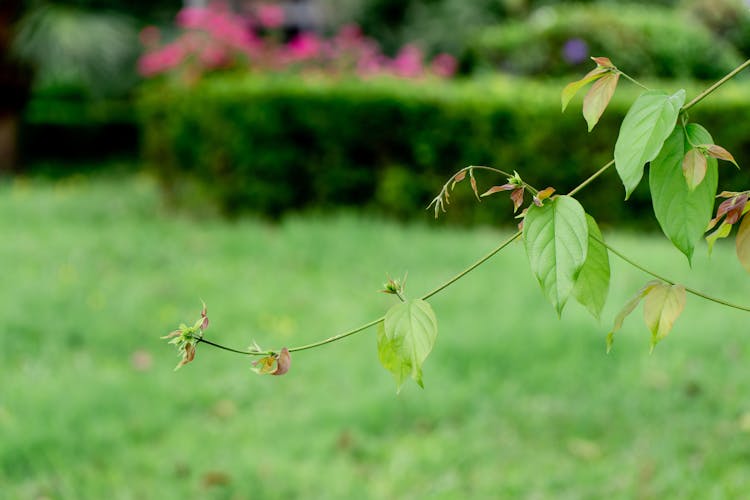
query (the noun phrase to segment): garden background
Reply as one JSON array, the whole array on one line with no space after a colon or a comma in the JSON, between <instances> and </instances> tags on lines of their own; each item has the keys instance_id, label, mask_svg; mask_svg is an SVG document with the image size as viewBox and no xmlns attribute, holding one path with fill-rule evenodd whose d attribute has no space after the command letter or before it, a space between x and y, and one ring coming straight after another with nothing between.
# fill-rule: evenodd
<instances>
[{"instance_id":1,"label":"garden background","mask_svg":"<svg viewBox=\"0 0 750 500\"><path fill-rule=\"evenodd\" d=\"M611 354L605 354L604 339L616 311L648 278L613 260L613 284L601 323L574 305L558 320L528 270L521 246L512 246L433 300L439 321L438 343L425 366L425 390L410 385L397 396L391 376L378 365L374 330L296 357L285 377L257 377L247 358L200 346L195 362L174 373L175 354L160 338L183 321L194 320L204 300L212 322L206 337L242 349L255 341L264 346L298 345L324 338L382 315L391 299L378 291L387 277L408 275L407 294L418 296L461 270L516 229L509 199L489 197L478 204L468 186L458 185L447 214L437 220L425 208L452 172L471 164L517 170L529 183L567 191L610 159L619 124L639 89L623 82L596 130L588 134L576 101L561 115L559 91L594 67L589 56L609 56L619 68L651 85L696 94L749 57L750 7L742 1L572 2L509 0L341 0L218 2L6 1L0 7L0 302L0 496L11 498L597 498L743 498L750 489L750 409L746 315L691 298L671 336L649 356L647 330L636 317L628 319ZM735 302L747 303L747 274L732 256L732 245L719 241L711 257L699 248L692 268L659 232L644 185L625 204L619 180L611 172L581 195L582 204L600 221L608 242L668 276ZM748 77L741 75L691 112L744 167L722 169L721 189L740 190L749 186L743 159L750 157ZM506 182L503 178L481 175L479 189Z\"/></svg>"}]
</instances>

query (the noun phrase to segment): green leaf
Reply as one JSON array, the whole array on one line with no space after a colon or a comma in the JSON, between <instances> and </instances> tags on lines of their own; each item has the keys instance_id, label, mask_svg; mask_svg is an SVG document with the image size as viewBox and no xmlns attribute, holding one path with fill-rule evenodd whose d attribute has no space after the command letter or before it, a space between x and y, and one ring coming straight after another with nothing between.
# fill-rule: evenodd
<instances>
[{"instance_id":1,"label":"green leaf","mask_svg":"<svg viewBox=\"0 0 750 500\"><path fill-rule=\"evenodd\" d=\"M562 111L564 112L571 99L586 85L600 78L611 71L607 69L597 67L579 80L566 85L562 92L561 98L562 104Z\"/></svg>"},{"instance_id":2,"label":"green leaf","mask_svg":"<svg viewBox=\"0 0 750 500\"><path fill-rule=\"evenodd\" d=\"M683 285L669 285L664 283L660 283L649 291L644 301L644 319L648 327L652 334L651 345L651 349L670 332L675 321L684 309L686 298L686 291Z\"/></svg>"},{"instance_id":3,"label":"green leaf","mask_svg":"<svg viewBox=\"0 0 750 500\"><path fill-rule=\"evenodd\" d=\"M653 280L647 283L626 303L615 318L612 330L608 333L606 341L607 343L607 352L608 354L611 350L614 339L614 335L622 326L625 319L637 306L644 297L655 287L661 284L661 281Z\"/></svg>"},{"instance_id":4,"label":"green leaf","mask_svg":"<svg viewBox=\"0 0 750 500\"><path fill-rule=\"evenodd\" d=\"M588 247L586 260L575 282L573 294L577 301L589 310L593 316L599 319L607 297L610 278L610 267L607 248L601 243L603 238L596 222L590 215L586 214L586 219L588 230Z\"/></svg>"},{"instance_id":5,"label":"green leaf","mask_svg":"<svg viewBox=\"0 0 750 500\"><path fill-rule=\"evenodd\" d=\"M691 148L685 155L682 162L682 171L689 190L692 191L702 182L705 176L707 168L707 160L703 153L696 148Z\"/></svg>"},{"instance_id":6,"label":"green leaf","mask_svg":"<svg viewBox=\"0 0 750 500\"><path fill-rule=\"evenodd\" d=\"M394 375L399 391L407 377L411 376L422 388L422 365L433 348L437 334L437 320L431 306L425 300L415 299L396 304L386 313L384 321L379 324L377 337L378 353L381 364Z\"/></svg>"},{"instance_id":7,"label":"green leaf","mask_svg":"<svg viewBox=\"0 0 750 500\"><path fill-rule=\"evenodd\" d=\"M681 252L691 261L696 244L700 241L711 219L718 179L717 159L708 158L705 178L692 192L686 184L682 169L682 163L685 151L691 147L682 127L676 127L666 141L660 153L651 163L649 178L654 213L664 233ZM688 124L685 129L693 143L700 138L710 138L710 134L698 124Z\"/></svg>"},{"instance_id":8,"label":"green leaf","mask_svg":"<svg viewBox=\"0 0 750 500\"><path fill-rule=\"evenodd\" d=\"M533 274L539 282L546 296L560 316L565 304L572 291L577 277L586 260L588 247L588 229L584 210L574 198L567 196L559 196L539 206L531 205L525 217L523 231L525 245Z\"/></svg>"},{"instance_id":9,"label":"green leaf","mask_svg":"<svg viewBox=\"0 0 750 500\"><path fill-rule=\"evenodd\" d=\"M627 113L624 119L616 142L614 155L616 168L625 188L627 200L642 178L645 163L652 161L660 151L664 142L670 134L675 126L680 109L685 99L685 90L680 90L671 96L661 91L648 91L639 96Z\"/></svg>"},{"instance_id":10,"label":"green leaf","mask_svg":"<svg viewBox=\"0 0 750 500\"><path fill-rule=\"evenodd\" d=\"M750 272L750 218L746 216L742 220L737 233L735 242L736 244L736 251L738 258L744 269Z\"/></svg>"},{"instance_id":11,"label":"green leaf","mask_svg":"<svg viewBox=\"0 0 750 500\"><path fill-rule=\"evenodd\" d=\"M725 222L721 222L723 223L712 233L706 237L708 248L709 256L712 252L713 246L717 240L721 238L725 238L729 235L731 231L732 225Z\"/></svg>"},{"instance_id":12,"label":"green leaf","mask_svg":"<svg viewBox=\"0 0 750 500\"><path fill-rule=\"evenodd\" d=\"M594 83L584 99L583 104L583 115L588 125L588 131L590 132L598 122L602 114L608 105L615 91L619 79L620 73L611 72L606 75Z\"/></svg>"}]
</instances>

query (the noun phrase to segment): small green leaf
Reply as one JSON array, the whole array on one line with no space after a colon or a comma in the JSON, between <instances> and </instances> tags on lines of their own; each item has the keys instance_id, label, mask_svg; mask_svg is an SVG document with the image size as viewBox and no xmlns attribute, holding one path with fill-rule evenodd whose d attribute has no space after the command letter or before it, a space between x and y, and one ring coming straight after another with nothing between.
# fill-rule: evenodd
<instances>
[{"instance_id":1,"label":"small green leaf","mask_svg":"<svg viewBox=\"0 0 750 500\"><path fill-rule=\"evenodd\" d=\"M682 105L685 99L685 90L680 90L671 96L661 91L648 91L639 96L627 113L623 121L615 146L615 166L625 188L627 200L642 178L645 163L652 161L658 154L663 144L674 128Z\"/></svg>"},{"instance_id":2,"label":"small green leaf","mask_svg":"<svg viewBox=\"0 0 750 500\"><path fill-rule=\"evenodd\" d=\"M575 281L586 260L588 247L588 229L584 210L575 198L567 196L559 196L540 206L531 205L525 217L523 229L524 240L532 271L539 282L547 298L555 308L559 317L574 287Z\"/></svg>"},{"instance_id":3,"label":"small green leaf","mask_svg":"<svg viewBox=\"0 0 750 500\"><path fill-rule=\"evenodd\" d=\"M406 378L410 375L422 388L422 365L434 346L437 334L437 320L431 306L425 301L418 298L395 304L386 314L383 322L378 325L377 341L379 358L382 365L394 375L399 392Z\"/></svg>"},{"instance_id":4,"label":"small green leaf","mask_svg":"<svg viewBox=\"0 0 750 500\"><path fill-rule=\"evenodd\" d=\"M562 111L564 112L571 99L586 85L600 78L611 71L607 69L597 67L584 76L582 79L570 83L563 89L561 97L562 105Z\"/></svg>"},{"instance_id":5,"label":"small green leaf","mask_svg":"<svg viewBox=\"0 0 750 500\"><path fill-rule=\"evenodd\" d=\"M584 99L583 104L583 115L587 123L589 133L598 122L602 114L608 105L615 91L619 79L620 73L610 72L594 83Z\"/></svg>"},{"instance_id":6,"label":"small green leaf","mask_svg":"<svg viewBox=\"0 0 750 500\"><path fill-rule=\"evenodd\" d=\"M586 219L588 230L588 247L586 260L575 282L573 294L577 301L589 310L593 316L599 319L607 297L610 278L610 267L607 248L601 243L603 239L597 223L590 215L586 214Z\"/></svg>"},{"instance_id":7,"label":"small green leaf","mask_svg":"<svg viewBox=\"0 0 750 500\"><path fill-rule=\"evenodd\" d=\"M742 219L736 237L736 251L738 258L744 269L750 272L750 217L747 216Z\"/></svg>"},{"instance_id":8,"label":"small green leaf","mask_svg":"<svg viewBox=\"0 0 750 500\"><path fill-rule=\"evenodd\" d=\"M655 287L661 284L661 281L653 280L647 283L626 303L616 317L612 329L607 336L607 354L611 351L614 339L614 335L622 326L625 319L637 306L644 297Z\"/></svg>"},{"instance_id":9,"label":"small green leaf","mask_svg":"<svg viewBox=\"0 0 750 500\"><path fill-rule=\"evenodd\" d=\"M706 174L707 166L707 160L703 153L698 148L691 148L684 157L682 163L682 171L689 190L694 191L697 186L702 182Z\"/></svg>"},{"instance_id":10,"label":"small green leaf","mask_svg":"<svg viewBox=\"0 0 750 500\"><path fill-rule=\"evenodd\" d=\"M668 335L672 328L675 321L684 309L686 298L686 291L683 285L672 285L661 283L651 289L645 298L644 303L644 319L652 335L651 342L651 350L660 341Z\"/></svg>"},{"instance_id":11,"label":"small green leaf","mask_svg":"<svg viewBox=\"0 0 750 500\"><path fill-rule=\"evenodd\" d=\"M708 252L710 256L714 245L717 240L721 238L725 238L729 235L731 231L732 225L727 223L723 222L715 231L706 237L708 248Z\"/></svg>"},{"instance_id":12,"label":"small green leaf","mask_svg":"<svg viewBox=\"0 0 750 500\"><path fill-rule=\"evenodd\" d=\"M702 237L711 218L718 181L718 171L716 160L712 158L707 159L707 168L704 180L691 192L686 183L682 169L682 163L685 151L691 147L684 131L687 130L691 142L696 143L695 139L711 137L702 126L695 124L689 124L684 128L676 127L664 143L663 147L659 154L651 163L649 178L654 213L664 233L681 252L691 261L695 246Z\"/></svg>"}]
</instances>

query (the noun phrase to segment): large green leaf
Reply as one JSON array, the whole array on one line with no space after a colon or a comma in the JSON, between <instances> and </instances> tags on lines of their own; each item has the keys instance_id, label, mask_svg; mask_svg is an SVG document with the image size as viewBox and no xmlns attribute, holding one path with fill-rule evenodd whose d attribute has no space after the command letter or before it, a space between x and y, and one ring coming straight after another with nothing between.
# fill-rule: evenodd
<instances>
[{"instance_id":1,"label":"large green leaf","mask_svg":"<svg viewBox=\"0 0 750 500\"><path fill-rule=\"evenodd\" d=\"M575 282L573 294L577 301L584 306L598 319L607 299L610 277L610 267L607 248L602 244L603 238L596 222L590 215L586 214L586 219L588 230L588 248L585 262Z\"/></svg>"},{"instance_id":2,"label":"large green leaf","mask_svg":"<svg viewBox=\"0 0 750 500\"><path fill-rule=\"evenodd\" d=\"M588 247L588 230L584 209L574 198L567 196L559 196L539 206L532 205L525 216L523 233L526 248L532 271L539 282L546 296L560 315L566 302L572 291L577 277L586 260Z\"/></svg>"},{"instance_id":3,"label":"large green leaf","mask_svg":"<svg viewBox=\"0 0 750 500\"><path fill-rule=\"evenodd\" d=\"M396 304L386 313L384 321L379 324L377 338L379 359L382 365L393 374L398 386L399 391L409 375L423 388L422 375L422 365L432 349L437 335L437 320L431 306L425 300L415 299Z\"/></svg>"},{"instance_id":4,"label":"large green leaf","mask_svg":"<svg viewBox=\"0 0 750 500\"><path fill-rule=\"evenodd\" d=\"M684 253L690 261L697 243L702 237L711 218L718 181L717 159L708 158L706 174L702 182L691 191L685 180L682 167L685 152L691 148L690 141L694 144L712 143L711 135L698 124L687 124L687 137L682 127L676 127L666 141L659 155L652 161L649 174L649 182L655 215L664 233L680 251Z\"/></svg>"},{"instance_id":5,"label":"large green leaf","mask_svg":"<svg viewBox=\"0 0 750 500\"><path fill-rule=\"evenodd\" d=\"M661 149L664 142L672 131L679 115L679 111L685 100L685 90L680 90L671 96L661 91L648 91L639 96L627 113L624 119L616 142L614 155L616 169L624 185L627 200L642 178L645 164L655 158Z\"/></svg>"}]
</instances>

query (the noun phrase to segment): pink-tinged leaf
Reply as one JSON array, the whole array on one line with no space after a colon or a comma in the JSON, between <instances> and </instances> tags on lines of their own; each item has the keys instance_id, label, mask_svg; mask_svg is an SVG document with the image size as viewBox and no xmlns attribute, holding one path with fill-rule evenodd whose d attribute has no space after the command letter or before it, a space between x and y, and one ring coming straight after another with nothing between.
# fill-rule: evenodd
<instances>
[{"instance_id":1,"label":"pink-tinged leaf","mask_svg":"<svg viewBox=\"0 0 750 500\"><path fill-rule=\"evenodd\" d=\"M470 177L470 181L472 189L478 201L481 201L480 195L479 195L476 181L473 175L473 171L471 169L469 172Z\"/></svg>"},{"instance_id":2,"label":"pink-tinged leaf","mask_svg":"<svg viewBox=\"0 0 750 500\"><path fill-rule=\"evenodd\" d=\"M454 176L453 181L450 189L454 189L456 184L457 184L463 180L466 176L466 170L462 170Z\"/></svg>"},{"instance_id":3,"label":"pink-tinged leaf","mask_svg":"<svg viewBox=\"0 0 750 500\"><path fill-rule=\"evenodd\" d=\"M730 234L732 226L726 223L722 223L717 230L712 233L706 237L708 248L708 252L710 256L714 245L717 240L721 238L726 238Z\"/></svg>"},{"instance_id":4,"label":"pink-tinged leaf","mask_svg":"<svg viewBox=\"0 0 750 500\"><path fill-rule=\"evenodd\" d=\"M517 186L513 184L504 184L506 185L498 186L494 186L481 195L481 197L489 196L498 192L506 191L516 189Z\"/></svg>"},{"instance_id":5,"label":"pink-tinged leaf","mask_svg":"<svg viewBox=\"0 0 750 500\"><path fill-rule=\"evenodd\" d=\"M614 339L614 334L621 328L624 321L627 316L630 315L644 297L655 287L661 284L661 281L652 280L645 284L623 307L615 318L613 326L606 339L607 344L606 348L608 354L611 350Z\"/></svg>"},{"instance_id":6,"label":"pink-tinged leaf","mask_svg":"<svg viewBox=\"0 0 750 500\"><path fill-rule=\"evenodd\" d=\"M586 85L600 78L609 72L609 70L598 67L588 73L581 79L566 85L563 90L561 95L562 111L564 112L571 99Z\"/></svg>"},{"instance_id":7,"label":"pink-tinged leaf","mask_svg":"<svg viewBox=\"0 0 750 500\"><path fill-rule=\"evenodd\" d=\"M739 170L739 166L735 160L732 154L722 147L714 144L706 144L698 146L700 148L705 148L708 155L714 158L723 160L733 163Z\"/></svg>"},{"instance_id":8,"label":"pink-tinged leaf","mask_svg":"<svg viewBox=\"0 0 750 500\"><path fill-rule=\"evenodd\" d=\"M743 267L750 273L750 217L744 217L739 227L736 237L736 252L739 260Z\"/></svg>"},{"instance_id":9,"label":"pink-tinged leaf","mask_svg":"<svg viewBox=\"0 0 750 500\"><path fill-rule=\"evenodd\" d=\"M524 199L524 188L523 187L516 189L511 193L510 197L513 202L514 206L514 213L518 211L518 209L522 206Z\"/></svg>"},{"instance_id":10,"label":"pink-tinged leaf","mask_svg":"<svg viewBox=\"0 0 750 500\"><path fill-rule=\"evenodd\" d=\"M186 343L185 348L182 359L175 369L176 370L187 364L191 362L195 359L195 351L196 353L195 345L191 343Z\"/></svg>"},{"instance_id":11,"label":"pink-tinged leaf","mask_svg":"<svg viewBox=\"0 0 750 500\"><path fill-rule=\"evenodd\" d=\"M277 361L277 366L275 371L270 374L273 375L278 376L286 374L289 370L291 363L291 357L289 352L287 348L282 348L278 356Z\"/></svg>"},{"instance_id":12,"label":"pink-tinged leaf","mask_svg":"<svg viewBox=\"0 0 750 500\"><path fill-rule=\"evenodd\" d=\"M660 341L668 335L672 328L674 323L684 309L686 298L686 291L684 286L680 285L672 285L660 283L651 290L645 298L644 303L644 319L652 335L651 342L651 350Z\"/></svg>"},{"instance_id":13,"label":"pink-tinged leaf","mask_svg":"<svg viewBox=\"0 0 750 500\"><path fill-rule=\"evenodd\" d=\"M583 115L587 123L589 133L598 122L601 116L611 100L616 88L620 74L614 72L610 72L595 82L585 97L583 103Z\"/></svg>"},{"instance_id":14,"label":"pink-tinged leaf","mask_svg":"<svg viewBox=\"0 0 750 500\"><path fill-rule=\"evenodd\" d=\"M734 202L731 208L727 211L725 220L727 224L735 224L745 212L747 204L748 198L747 192L732 199Z\"/></svg>"},{"instance_id":15,"label":"pink-tinged leaf","mask_svg":"<svg viewBox=\"0 0 750 500\"><path fill-rule=\"evenodd\" d=\"M609 58L599 56L601 57L591 57L591 58L599 67L611 69L615 68L615 67Z\"/></svg>"},{"instance_id":16,"label":"pink-tinged leaf","mask_svg":"<svg viewBox=\"0 0 750 500\"><path fill-rule=\"evenodd\" d=\"M182 334L182 330L176 330L171 332L165 336L159 337L162 339L171 339L179 336Z\"/></svg>"},{"instance_id":17,"label":"pink-tinged leaf","mask_svg":"<svg viewBox=\"0 0 750 500\"><path fill-rule=\"evenodd\" d=\"M716 195L716 198L731 198L736 196L741 193L737 192L722 191L722 192Z\"/></svg>"},{"instance_id":18,"label":"pink-tinged leaf","mask_svg":"<svg viewBox=\"0 0 750 500\"><path fill-rule=\"evenodd\" d=\"M201 316L202 320L200 326L200 328L202 331L207 329L209 325L209 320L207 316L207 308L205 304L206 303L203 303L203 307L201 312Z\"/></svg>"},{"instance_id":19,"label":"pink-tinged leaf","mask_svg":"<svg viewBox=\"0 0 750 500\"><path fill-rule=\"evenodd\" d=\"M702 182L705 177L707 168L707 163L706 158L700 150L696 148L691 148L684 157L682 163L682 170L689 190L694 191L697 186Z\"/></svg>"}]
</instances>

